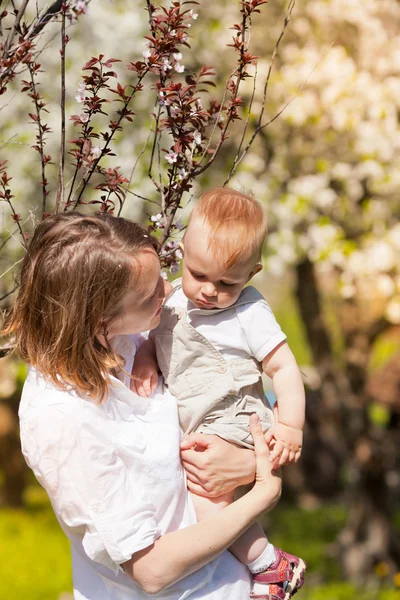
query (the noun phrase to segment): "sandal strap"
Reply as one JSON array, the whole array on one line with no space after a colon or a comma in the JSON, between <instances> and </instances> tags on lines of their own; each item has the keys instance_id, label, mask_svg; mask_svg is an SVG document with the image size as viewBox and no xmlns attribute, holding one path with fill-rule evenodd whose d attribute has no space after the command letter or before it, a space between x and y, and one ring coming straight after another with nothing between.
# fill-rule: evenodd
<instances>
[{"instance_id":1,"label":"sandal strap","mask_svg":"<svg viewBox=\"0 0 400 600\"><path fill-rule=\"evenodd\" d=\"M278 589L276 594L275 592L258 595L260 594L250 594L250 600L283 600L285 597L285 593L282 589Z\"/></svg>"},{"instance_id":2,"label":"sandal strap","mask_svg":"<svg viewBox=\"0 0 400 600\"><path fill-rule=\"evenodd\" d=\"M293 572L289 569L282 570L277 570L258 573L254 575L254 581L261 583L273 584L274 583L281 583L287 581L291 581L293 576Z\"/></svg>"}]
</instances>

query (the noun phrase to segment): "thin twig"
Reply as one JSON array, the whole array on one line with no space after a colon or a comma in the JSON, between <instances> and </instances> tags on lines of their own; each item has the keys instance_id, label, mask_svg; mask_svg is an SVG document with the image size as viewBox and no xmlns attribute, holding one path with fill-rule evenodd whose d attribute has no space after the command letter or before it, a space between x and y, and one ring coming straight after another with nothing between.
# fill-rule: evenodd
<instances>
[{"instance_id":1,"label":"thin twig","mask_svg":"<svg viewBox=\"0 0 400 600\"><path fill-rule=\"evenodd\" d=\"M34 20L29 29L27 35L27 39L32 38L37 36L49 21L55 17L61 10L62 5L64 0L58 0L49 6L49 4L43 9L41 14L38 20Z\"/></svg>"},{"instance_id":2,"label":"thin twig","mask_svg":"<svg viewBox=\"0 0 400 600\"><path fill-rule=\"evenodd\" d=\"M232 94L231 104L225 125L222 130L218 143L211 157L207 163L201 167L193 171L193 176L198 176L211 166L215 159L222 145L226 138L226 134L232 120L232 115L234 107L234 101L237 99L242 76L246 69L246 66L243 59L244 55L247 50L245 43L245 34L247 27L248 18L245 13L243 13L242 20L242 28L241 32L242 40L242 44L240 50L239 66L236 70L236 81L235 88Z\"/></svg>"},{"instance_id":3,"label":"thin twig","mask_svg":"<svg viewBox=\"0 0 400 600\"><path fill-rule=\"evenodd\" d=\"M207 145L205 147L201 157L198 164L200 165L203 161L207 154L213 139L217 126L220 121L222 115L222 111L225 104L228 88L228 84L231 79L234 75L236 71L236 68L230 75L228 79L224 89L224 93L220 105L220 110L216 116L211 134L209 137Z\"/></svg>"},{"instance_id":4,"label":"thin twig","mask_svg":"<svg viewBox=\"0 0 400 600\"><path fill-rule=\"evenodd\" d=\"M15 34L19 27L20 22L25 12L27 6L29 2L29 0L23 0L23 2L16 16L13 26L7 39L5 45L4 52L5 56L8 53L10 46Z\"/></svg>"},{"instance_id":5,"label":"thin twig","mask_svg":"<svg viewBox=\"0 0 400 600\"><path fill-rule=\"evenodd\" d=\"M0 275L0 279L2 278L10 271L15 267L22 262L23 258L21 258L10 267L4 272Z\"/></svg>"},{"instance_id":6,"label":"thin twig","mask_svg":"<svg viewBox=\"0 0 400 600\"><path fill-rule=\"evenodd\" d=\"M139 161L141 157L145 152L148 146L148 145L152 132L151 127L150 130L146 140L145 144L140 152L137 157L132 167L132 168L129 179L128 185L128 189L132 181L134 173L137 167Z\"/></svg>"},{"instance_id":7,"label":"thin twig","mask_svg":"<svg viewBox=\"0 0 400 600\"><path fill-rule=\"evenodd\" d=\"M149 166L148 171L148 176L156 187L156 189L162 193L162 188L160 189L159 185L156 181L154 177L151 172L153 164L155 151L157 143L157 137L159 133L158 124L159 126L159 119L161 112L161 106L162 105L158 104L158 110L155 121L154 137L151 154Z\"/></svg>"},{"instance_id":8,"label":"thin twig","mask_svg":"<svg viewBox=\"0 0 400 600\"><path fill-rule=\"evenodd\" d=\"M65 63L66 41L66 34L65 30L66 18L65 10L62 11L61 36L61 133L60 152L57 195L55 209L55 213L59 212L60 203L64 204L64 174L65 152L65 98L66 94L65 79Z\"/></svg>"},{"instance_id":9,"label":"thin twig","mask_svg":"<svg viewBox=\"0 0 400 600\"><path fill-rule=\"evenodd\" d=\"M264 126L261 125L265 109L268 88L272 70L279 46L289 23L295 4L295 0L290 0L286 13L284 23L281 31L275 44L264 85L263 94L262 105L255 129L252 136L243 153L239 156L240 151L242 144L240 146L235 156L231 170L226 180L223 185L226 185L236 171L238 166L248 151L258 133ZM269 124L278 117L277 116L268 123Z\"/></svg>"},{"instance_id":10,"label":"thin twig","mask_svg":"<svg viewBox=\"0 0 400 600\"><path fill-rule=\"evenodd\" d=\"M290 98L284 105L270 120L263 124L256 127L248 143L242 153L240 157L236 159L228 176L223 185L224 187L228 183L236 171L239 165L242 161L246 155L254 140L258 133L266 128L279 118L282 114L288 107L299 95L307 84L310 78L321 62L319 61L310 72L299 88L295 95ZM329 48L333 45L331 44Z\"/></svg>"},{"instance_id":11,"label":"thin twig","mask_svg":"<svg viewBox=\"0 0 400 600\"><path fill-rule=\"evenodd\" d=\"M33 101L34 103L37 117L38 137L39 147L39 151L41 162L41 173L42 179L41 183L42 187L42 218L44 217L46 210L46 200L47 196L45 171L46 169L45 164L45 160L44 147L45 143L43 129L40 112L41 108L40 108L37 96L37 90L34 75L34 71L31 62L28 66L31 77L33 95L34 95Z\"/></svg>"},{"instance_id":12,"label":"thin twig","mask_svg":"<svg viewBox=\"0 0 400 600\"><path fill-rule=\"evenodd\" d=\"M160 204L156 201L148 198L136 193L129 189L122 186L121 187L125 192L134 196L147 202L149 202L157 205L158 207L159 205Z\"/></svg>"},{"instance_id":13,"label":"thin twig","mask_svg":"<svg viewBox=\"0 0 400 600\"><path fill-rule=\"evenodd\" d=\"M239 156L245 139L249 123L250 118L252 113L251 113L255 95L257 79L257 63L255 66L255 72L254 76L252 93L249 104L247 117L246 120L242 135L237 152L236 151L236 156Z\"/></svg>"},{"instance_id":14,"label":"thin twig","mask_svg":"<svg viewBox=\"0 0 400 600\"><path fill-rule=\"evenodd\" d=\"M1 297L0 298L0 302L1 302L6 299L6 298L14 293L18 288L19 287L18 284L16 284L11 291L8 292Z\"/></svg>"},{"instance_id":15,"label":"thin twig","mask_svg":"<svg viewBox=\"0 0 400 600\"><path fill-rule=\"evenodd\" d=\"M112 131L102 149L100 156L95 160L93 164L90 168L88 174L83 178L82 183L82 187L77 198L74 203L74 209L76 209L79 203L83 193L91 178L96 169L99 162L104 155L114 137L115 134L121 122L125 116L125 111L128 107L133 97L139 88L141 90L141 83L144 78L150 70L148 66L139 77L135 87L134 85L133 90L129 97L125 100L124 105L120 112L120 115L116 123L116 127ZM87 122L90 123L90 120Z\"/></svg>"}]
</instances>

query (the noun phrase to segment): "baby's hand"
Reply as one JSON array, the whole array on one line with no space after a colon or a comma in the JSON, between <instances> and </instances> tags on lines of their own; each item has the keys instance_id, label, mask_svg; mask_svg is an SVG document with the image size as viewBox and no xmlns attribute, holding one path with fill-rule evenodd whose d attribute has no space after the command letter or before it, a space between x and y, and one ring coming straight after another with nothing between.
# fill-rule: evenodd
<instances>
[{"instance_id":1,"label":"baby's hand","mask_svg":"<svg viewBox=\"0 0 400 600\"><path fill-rule=\"evenodd\" d=\"M276 469L284 465L289 465L298 461L300 457L302 448L303 436L302 430L285 425L281 423L277 423L271 427L265 435L265 439L271 453L270 456L270 460L273 464L271 468Z\"/></svg>"},{"instance_id":2,"label":"baby's hand","mask_svg":"<svg viewBox=\"0 0 400 600\"><path fill-rule=\"evenodd\" d=\"M158 371L152 360L147 361L143 356L141 359L136 359L132 369L132 376L135 378L130 380L130 390L142 397L147 397L153 393L157 387L158 381Z\"/></svg>"}]
</instances>

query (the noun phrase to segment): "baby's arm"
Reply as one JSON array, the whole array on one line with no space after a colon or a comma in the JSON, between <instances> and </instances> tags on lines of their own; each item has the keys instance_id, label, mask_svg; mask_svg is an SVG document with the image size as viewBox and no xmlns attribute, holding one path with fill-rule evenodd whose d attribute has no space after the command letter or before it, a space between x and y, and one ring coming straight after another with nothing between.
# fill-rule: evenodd
<instances>
[{"instance_id":1,"label":"baby's arm","mask_svg":"<svg viewBox=\"0 0 400 600\"><path fill-rule=\"evenodd\" d=\"M158 365L157 361L154 341L151 339L147 339L141 346L135 356L134 363L132 369L132 378L130 384L130 389L134 392L143 397L148 397L156 389L158 381Z\"/></svg>"},{"instance_id":2,"label":"baby's arm","mask_svg":"<svg viewBox=\"0 0 400 600\"><path fill-rule=\"evenodd\" d=\"M266 434L266 439L272 451L270 459L273 463L273 468L277 468L285 464L290 464L298 460L301 453L304 423L305 419L305 393L300 371L295 359L287 343L283 342L269 354L262 362L264 373L272 379L274 391L277 397L278 421Z\"/></svg>"}]
</instances>

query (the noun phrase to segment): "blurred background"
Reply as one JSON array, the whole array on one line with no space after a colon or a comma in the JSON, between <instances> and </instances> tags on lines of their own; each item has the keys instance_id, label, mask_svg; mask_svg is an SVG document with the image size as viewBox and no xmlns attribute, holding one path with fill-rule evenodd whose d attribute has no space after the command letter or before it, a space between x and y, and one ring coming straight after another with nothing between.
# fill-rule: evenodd
<instances>
[{"instance_id":1,"label":"blurred background","mask_svg":"<svg viewBox=\"0 0 400 600\"><path fill-rule=\"evenodd\" d=\"M254 281L271 305L303 372L308 399L304 449L301 463L284 471L284 494L279 505L264 521L272 543L304 558L310 567L301 596L304 600L394 600L400 598L400 215L400 3L396 0L301 0L296 4L277 54L268 86L263 122L271 124L261 130L228 185L252 193L268 207L269 229L263 272ZM67 600L72 592L69 549L45 495L26 466L20 452L17 417L18 403L27 368L13 356L0 359L0 599ZM81 111L76 97L81 78L81 68L92 55L120 58L124 64L141 59L148 27L145 3L134 0L80 2L82 15L70 28L66 64L67 114ZM20 94L18 76L0 99L0 160L7 159L14 204L28 233L41 216L40 158L32 149L36 133L27 116L32 110L28 96ZM190 44L181 61L187 73L203 64L213 66L217 74L211 96L219 99L234 64L231 26L239 20L239 5L235 2L203 0L194 10ZM48 149L56 164L49 166L49 188L56 189L60 120L60 70L58 25L48 25L42 39L40 91L49 111L45 120L54 132L48 136ZM261 111L264 84L276 42L282 32L287 6L279 0L270 0L252 24L252 54L259 56L256 87L250 77L243 86L242 97L248 103L254 94L253 112ZM148 86L135 103L136 119L116 138L114 162L127 177L150 132L154 90ZM23 251L7 202L0 202L0 294L2 310L11 307L17 266ZM243 122L237 122L212 168L196 180L191 198L208 188L224 184L242 136ZM148 224L149 217L159 212L153 204L128 195L121 215ZM138 164L129 186L146 199L155 197L145 162ZM256 117L248 117L249 135L256 126ZM179 215L184 225L191 204ZM75 135L68 124L67 140ZM12 12L12 1L1 5Z\"/></svg>"}]
</instances>

